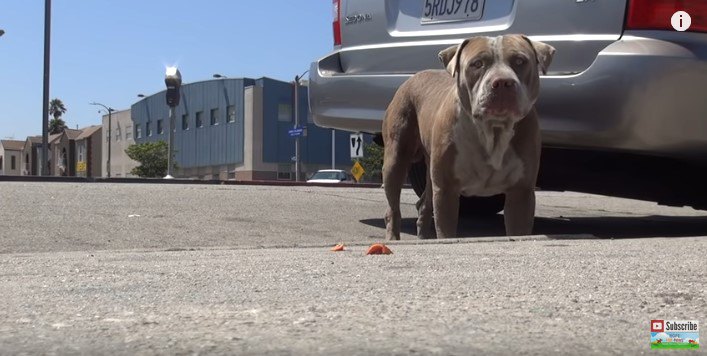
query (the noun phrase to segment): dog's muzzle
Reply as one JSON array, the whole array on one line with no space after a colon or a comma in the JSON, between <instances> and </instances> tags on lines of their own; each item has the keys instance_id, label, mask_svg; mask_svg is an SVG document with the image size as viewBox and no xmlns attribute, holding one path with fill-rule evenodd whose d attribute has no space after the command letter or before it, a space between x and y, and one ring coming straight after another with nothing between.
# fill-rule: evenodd
<instances>
[{"instance_id":1,"label":"dog's muzzle","mask_svg":"<svg viewBox=\"0 0 707 356\"><path fill-rule=\"evenodd\" d=\"M483 117L516 117L521 116L520 89L520 84L515 78L497 78L489 82L487 89L488 94L485 99L481 104L482 114Z\"/></svg>"}]
</instances>

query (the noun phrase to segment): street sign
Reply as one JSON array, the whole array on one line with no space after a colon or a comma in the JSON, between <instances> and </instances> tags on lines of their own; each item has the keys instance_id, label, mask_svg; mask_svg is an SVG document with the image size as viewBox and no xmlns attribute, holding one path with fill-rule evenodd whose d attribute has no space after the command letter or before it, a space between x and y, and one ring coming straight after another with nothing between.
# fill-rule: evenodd
<instances>
[{"instance_id":1,"label":"street sign","mask_svg":"<svg viewBox=\"0 0 707 356\"><path fill-rule=\"evenodd\" d=\"M356 134L351 134L350 137L350 154L351 158L362 158L363 156L363 135L362 133L358 133Z\"/></svg>"},{"instance_id":2,"label":"street sign","mask_svg":"<svg viewBox=\"0 0 707 356\"><path fill-rule=\"evenodd\" d=\"M302 127L298 127L288 130L288 133L290 137L293 137L300 136L303 134L304 130L304 128Z\"/></svg>"},{"instance_id":3,"label":"street sign","mask_svg":"<svg viewBox=\"0 0 707 356\"><path fill-rule=\"evenodd\" d=\"M352 171L350 171L358 183L360 180L360 179L365 172L364 168L361 165L358 161L356 161L351 170Z\"/></svg>"}]
</instances>

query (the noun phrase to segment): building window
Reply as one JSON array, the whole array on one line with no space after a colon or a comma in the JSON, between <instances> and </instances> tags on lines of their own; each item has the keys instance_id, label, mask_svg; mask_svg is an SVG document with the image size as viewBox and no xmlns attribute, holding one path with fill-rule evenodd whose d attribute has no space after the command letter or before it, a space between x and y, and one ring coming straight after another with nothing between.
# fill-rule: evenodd
<instances>
[{"instance_id":1,"label":"building window","mask_svg":"<svg viewBox=\"0 0 707 356\"><path fill-rule=\"evenodd\" d=\"M202 128L203 126L203 112L199 111L200 112L196 112L196 127L198 128Z\"/></svg>"},{"instance_id":2,"label":"building window","mask_svg":"<svg viewBox=\"0 0 707 356\"><path fill-rule=\"evenodd\" d=\"M292 109L290 104L283 103L279 103L281 104L278 104L278 121L284 122L288 122L292 121Z\"/></svg>"},{"instance_id":3,"label":"building window","mask_svg":"<svg viewBox=\"0 0 707 356\"><path fill-rule=\"evenodd\" d=\"M163 122L163 120L162 119L158 119L157 122L157 134L161 134L160 135L164 133Z\"/></svg>"},{"instance_id":4,"label":"building window","mask_svg":"<svg viewBox=\"0 0 707 356\"><path fill-rule=\"evenodd\" d=\"M211 109L210 114L210 125L217 125L218 123L218 118L219 112L218 108L214 109Z\"/></svg>"},{"instance_id":5,"label":"building window","mask_svg":"<svg viewBox=\"0 0 707 356\"><path fill-rule=\"evenodd\" d=\"M280 180L292 180L292 165L290 164L278 164L278 168L277 179Z\"/></svg>"},{"instance_id":6,"label":"building window","mask_svg":"<svg viewBox=\"0 0 707 356\"><path fill-rule=\"evenodd\" d=\"M227 121L228 123L232 123L236 121L236 110L234 105L231 105L227 106Z\"/></svg>"},{"instance_id":7,"label":"building window","mask_svg":"<svg viewBox=\"0 0 707 356\"><path fill-rule=\"evenodd\" d=\"M127 140L131 140L132 138L132 128L131 126L127 126L125 132L125 139Z\"/></svg>"},{"instance_id":8,"label":"building window","mask_svg":"<svg viewBox=\"0 0 707 356\"><path fill-rule=\"evenodd\" d=\"M17 156L13 155L11 157L11 170L15 170L16 168L16 157Z\"/></svg>"},{"instance_id":9,"label":"building window","mask_svg":"<svg viewBox=\"0 0 707 356\"><path fill-rule=\"evenodd\" d=\"M146 133L148 137L152 136L151 122L148 121L146 124Z\"/></svg>"},{"instance_id":10,"label":"building window","mask_svg":"<svg viewBox=\"0 0 707 356\"><path fill-rule=\"evenodd\" d=\"M80 162L84 161L84 156L85 148L84 144L80 144L78 148L78 161Z\"/></svg>"},{"instance_id":11,"label":"building window","mask_svg":"<svg viewBox=\"0 0 707 356\"><path fill-rule=\"evenodd\" d=\"M188 116L189 115L185 114L183 115L182 116L182 128L183 130L187 130L189 129L189 125Z\"/></svg>"},{"instance_id":12,"label":"building window","mask_svg":"<svg viewBox=\"0 0 707 356\"><path fill-rule=\"evenodd\" d=\"M142 130L140 124L136 124L135 127L135 135L138 139L142 138Z\"/></svg>"},{"instance_id":13,"label":"building window","mask_svg":"<svg viewBox=\"0 0 707 356\"><path fill-rule=\"evenodd\" d=\"M116 141L120 141L122 137L120 128L119 126L116 130L116 134L115 139Z\"/></svg>"}]
</instances>

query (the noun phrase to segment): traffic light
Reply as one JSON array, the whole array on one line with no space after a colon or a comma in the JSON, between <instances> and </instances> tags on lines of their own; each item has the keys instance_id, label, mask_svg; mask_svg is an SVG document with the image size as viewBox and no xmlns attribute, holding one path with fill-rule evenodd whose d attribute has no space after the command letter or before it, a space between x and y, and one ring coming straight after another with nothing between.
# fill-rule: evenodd
<instances>
[{"instance_id":1,"label":"traffic light","mask_svg":"<svg viewBox=\"0 0 707 356\"><path fill-rule=\"evenodd\" d=\"M179 105L180 97L181 75L179 71L176 67L169 67L166 69L165 82L167 88L166 95L166 99L167 105L171 107L175 107Z\"/></svg>"}]
</instances>

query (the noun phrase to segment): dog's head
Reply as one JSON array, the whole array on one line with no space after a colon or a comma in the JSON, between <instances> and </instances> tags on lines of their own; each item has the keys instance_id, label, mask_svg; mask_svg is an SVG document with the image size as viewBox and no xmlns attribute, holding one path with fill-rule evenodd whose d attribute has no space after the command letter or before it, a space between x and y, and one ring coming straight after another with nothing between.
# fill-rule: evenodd
<instances>
[{"instance_id":1,"label":"dog's head","mask_svg":"<svg viewBox=\"0 0 707 356\"><path fill-rule=\"evenodd\" d=\"M522 35L506 35L497 37L474 37L463 41L460 45L447 48L439 53L439 57L449 73L455 77L461 108L476 121L483 122L492 121L501 126L511 125L519 121L529 113L536 101L539 93L539 73L545 74L552 60L555 50L552 46L537 41L533 41Z\"/></svg>"}]
</instances>

